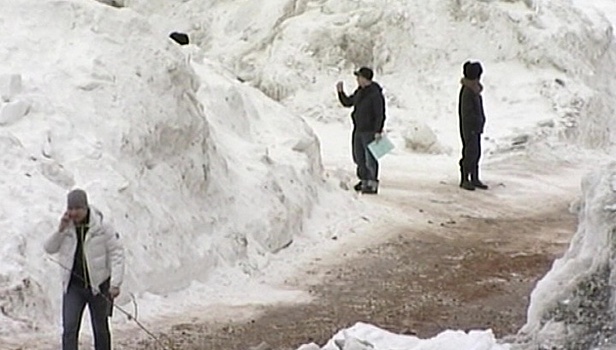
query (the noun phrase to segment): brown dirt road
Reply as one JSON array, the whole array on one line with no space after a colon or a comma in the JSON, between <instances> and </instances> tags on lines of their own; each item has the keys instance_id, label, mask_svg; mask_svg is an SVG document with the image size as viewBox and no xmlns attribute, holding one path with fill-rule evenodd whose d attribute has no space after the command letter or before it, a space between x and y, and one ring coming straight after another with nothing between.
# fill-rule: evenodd
<instances>
[{"instance_id":1,"label":"brown dirt road","mask_svg":"<svg viewBox=\"0 0 616 350\"><path fill-rule=\"evenodd\" d=\"M578 182L562 189L552 177L536 173L532 178L510 177L507 185L500 183L487 192L467 193L451 183L425 184L415 181L413 188L400 191L396 189L407 185L391 181L378 197L368 199L379 205L392 206L392 217L404 212L412 214L411 221L390 226L381 239L367 246L363 243L348 243L348 253L338 259L317 259L297 278L284 281L286 286L308 290L315 299L307 304L257 307L260 316L217 322L203 322L196 320L169 325L163 332L166 339L171 339L174 349L192 350L211 349L246 350L266 342L268 349L295 349L302 344L312 342L323 344L336 332L359 321L367 322L397 333L414 334L423 338L433 336L446 329L493 329L498 337L515 333L524 322L530 293L536 281L548 271L554 259L564 252L576 226L576 216L568 211L569 204L577 195L575 188ZM118 349L158 349L154 343L146 339L123 340ZM516 190L516 182L546 189L539 201L532 190Z\"/></svg>"}]
</instances>

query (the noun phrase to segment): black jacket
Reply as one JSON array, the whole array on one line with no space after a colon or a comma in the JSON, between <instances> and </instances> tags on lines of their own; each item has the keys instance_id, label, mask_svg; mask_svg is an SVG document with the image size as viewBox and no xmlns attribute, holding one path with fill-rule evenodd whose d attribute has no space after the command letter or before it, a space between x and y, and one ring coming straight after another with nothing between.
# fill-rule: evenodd
<instances>
[{"instance_id":1,"label":"black jacket","mask_svg":"<svg viewBox=\"0 0 616 350\"><path fill-rule=\"evenodd\" d=\"M70 284L76 285L85 288L89 288L88 282L89 280L89 273L88 268L84 254L84 244L89 227L90 210L89 209L84 222L75 225L77 236L77 244L74 256L74 262L71 275Z\"/></svg>"},{"instance_id":2,"label":"black jacket","mask_svg":"<svg viewBox=\"0 0 616 350\"><path fill-rule=\"evenodd\" d=\"M359 87L355 91L351 96L347 96L344 92L338 92L338 97L342 105L346 107L355 107L351 115L355 131L362 132L373 132L378 133L382 132L385 120L385 103L381 88L376 82L372 82L371 84L363 88Z\"/></svg>"},{"instance_id":3,"label":"black jacket","mask_svg":"<svg viewBox=\"0 0 616 350\"><path fill-rule=\"evenodd\" d=\"M484 126L486 120L483 107L483 103L481 93L482 87L478 82L465 79L462 79L462 86L459 95L459 103L458 107L460 127L460 131L463 137L470 134L475 133L479 134L483 133Z\"/></svg>"}]
</instances>

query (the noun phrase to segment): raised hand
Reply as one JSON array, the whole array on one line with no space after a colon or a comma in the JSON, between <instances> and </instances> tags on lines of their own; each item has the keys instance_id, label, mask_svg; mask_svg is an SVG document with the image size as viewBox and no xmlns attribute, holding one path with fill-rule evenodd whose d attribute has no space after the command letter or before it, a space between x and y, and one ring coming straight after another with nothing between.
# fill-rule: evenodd
<instances>
[{"instance_id":1,"label":"raised hand","mask_svg":"<svg viewBox=\"0 0 616 350\"><path fill-rule=\"evenodd\" d=\"M68 212L65 212L62 217L58 228L59 232L61 232L63 231L69 226L70 222L70 218Z\"/></svg>"},{"instance_id":2,"label":"raised hand","mask_svg":"<svg viewBox=\"0 0 616 350\"><path fill-rule=\"evenodd\" d=\"M336 88L338 92L342 92L344 88L343 86L343 82L341 81L340 81L336 84Z\"/></svg>"}]
</instances>

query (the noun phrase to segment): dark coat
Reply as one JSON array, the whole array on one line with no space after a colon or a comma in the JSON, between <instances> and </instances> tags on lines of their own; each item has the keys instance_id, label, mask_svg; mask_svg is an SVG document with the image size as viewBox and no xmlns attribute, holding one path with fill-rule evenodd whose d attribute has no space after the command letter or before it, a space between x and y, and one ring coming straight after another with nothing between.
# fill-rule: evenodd
<instances>
[{"instance_id":1,"label":"dark coat","mask_svg":"<svg viewBox=\"0 0 616 350\"><path fill-rule=\"evenodd\" d=\"M375 82L363 88L357 88L351 96L347 96L344 92L338 92L338 97L342 105L346 107L355 107L351 115L355 131L360 132L368 132L381 133L384 127L385 118L385 104L384 97L382 93L382 88Z\"/></svg>"},{"instance_id":2,"label":"dark coat","mask_svg":"<svg viewBox=\"0 0 616 350\"><path fill-rule=\"evenodd\" d=\"M458 110L459 114L460 130L462 137L466 135L470 135L474 133L479 134L483 133L484 126L486 120L483 107L483 103L481 93L482 87L477 80L462 79L462 86L459 95L459 101Z\"/></svg>"}]
</instances>

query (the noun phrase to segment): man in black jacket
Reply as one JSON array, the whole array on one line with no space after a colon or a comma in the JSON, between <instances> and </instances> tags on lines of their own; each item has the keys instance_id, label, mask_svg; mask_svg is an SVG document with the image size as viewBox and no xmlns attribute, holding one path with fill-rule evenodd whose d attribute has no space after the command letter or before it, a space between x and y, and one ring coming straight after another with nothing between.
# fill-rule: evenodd
<instances>
[{"instance_id":1,"label":"man in black jacket","mask_svg":"<svg viewBox=\"0 0 616 350\"><path fill-rule=\"evenodd\" d=\"M354 73L357 78L358 87L350 97L345 94L342 81L337 83L337 91L339 100L344 107L354 107L351 117L353 122L352 145L353 160L357 166L357 175L360 181L354 186L355 190L367 194L376 194L378 191L378 176L379 166L378 161L369 150L368 146L372 141L380 139L383 130L385 119L385 103L381 88L377 83L372 81L373 77L373 71L369 68L363 67Z\"/></svg>"},{"instance_id":2,"label":"man in black jacket","mask_svg":"<svg viewBox=\"0 0 616 350\"><path fill-rule=\"evenodd\" d=\"M485 123L485 117L481 93L484 87L479 82L483 71L480 63L467 61L463 67L464 78L460 81L462 85L459 96L459 106L458 104L460 133L462 142L462 157L459 162L461 175L460 187L467 190L484 189L488 189L488 186L482 183L479 179L479 161L481 154L481 135L483 131Z\"/></svg>"}]
</instances>

